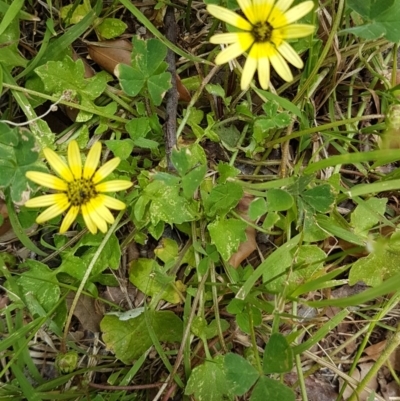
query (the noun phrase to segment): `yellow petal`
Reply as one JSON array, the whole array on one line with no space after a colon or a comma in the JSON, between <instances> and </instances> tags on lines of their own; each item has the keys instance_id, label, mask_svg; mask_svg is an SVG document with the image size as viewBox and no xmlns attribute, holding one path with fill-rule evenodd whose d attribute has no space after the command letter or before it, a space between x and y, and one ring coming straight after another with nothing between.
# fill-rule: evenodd
<instances>
[{"instance_id":1,"label":"yellow petal","mask_svg":"<svg viewBox=\"0 0 400 401\"><path fill-rule=\"evenodd\" d=\"M219 19L229 24L241 29L248 31L252 31L252 25L242 17L232 11L231 11L223 7L211 4L207 6L207 10L210 14Z\"/></svg>"},{"instance_id":2,"label":"yellow petal","mask_svg":"<svg viewBox=\"0 0 400 401\"><path fill-rule=\"evenodd\" d=\"M236 58L245 52L248 49L243 49L240 43L236 41L236 43L230 45L219 53L216 58L215 61L216 64L219 65L223 64Z\"/></svg>"},{"instance_id":3,"label":"yellow petal","mask_svg":"<svg viewBox=\"0 0 400 401\"><path fill-rule=\"evenodd\" d=\"M278 8L283 14L286 10L290 9L289 8L292 4L294 0L278 0L274 7Z\"/></svg>"},{"instance_id":4,"label":"yellow petal","mask_svg":"<svg viewBox=\"0 0 400 401\"><path fill-rule=\"evenodd\" d=\"M273 67L281 78L286 81L289 82L293 80L293 76L287 63L282 56L278 53L276 55L272 56L269 58L271 63Z\"/></svg>"},{"instance_id":5,"label":"yellow petal","mask_svg":"<svg viewBox=\"0 0 400 401\"><path fill-rule=\"evenodd\" d=\"M254 44L250 51L249 55L245 63L242 74L241 81L241 88L242 90L246 90L249 86L252 80L257 68L258 60L258 43Z\"/></svg>"},{"instance_id":6,"label":"yellow petal","mask_svg":"<svg viewBox=\"0 0 400 401\"><path fill-rule=\"evenodd\" d=\"M252 1L250 0L237 0L238 4L248 20L253 24L255 24L258 22L255 16ZM219 17L217 16L217 18L221 18Z\"/></svg>"},{"instance_id":7,"label":"yellow petal","mask_svg":"<svg viewBox=\"0 0 400 401\"><path fill-rule=\"evenodd\" d=\"M288 39L293 39L305 37L315 32L315 26L306 24L292 24L281 28L279 29L283 31L282 32L283 38Z\"/></svg>"},{"instance_id":8,"label":"yellow petal","mask_svg":"<svg viewBox=\"0 0 400 401\"><path fill-rule=\"evenodd\" d=\"M74 140L73 140L69 143L68 150L68 163L71 171L76 179L80 179L82 175L82 163L78 143Z\"/></svg>"},{"instance_id":9,"label":"yellow petal","mask_svg":"<svg viewBox=\"0 0 400 401\"><path fill-rule=\"evenodd\" d=\"M92 199L91 202L95 209L98 214L103 217L106 222L110 224L113 224L115 220L114 217L108 208L105 206L103 197L105 197L105 195L101 195Z\"/></svg>"},{"instance_id":10,"label":"yellow petal","mask_svg":"<svg viewBox=\"0 0 400 401\"><path fill-rule=\"evenodd\" d=\"M300 19L311 11L314 7L314 2L310 0L301 3L287 11L285 14L286 24L290 24ZM279 27L280 25L275 26L274 24L274 27Z\"/></svg>"},{"instance_id":11,"label":"yellow petal","mask_svg":"<svg viewBox=\"0 0 400 401\"><path fill-rule=\"evenodd\" d=\"M258 61L258 75L259 81L261 88L265 90L268 89L269 84L270 80L270 63L268 58L266 57L260 57Z\"/></svg>"},{"instance_id":12,"label":"yellow petal","mask_svg":"<svg viewBox=\"0 0 400 401\"><path fill-rule=\"evenodd\" d=\"M93 222L91 218L86 204L81 206L82 215L84 219L86 225L88 229L92 234L96 234L97 232L97 227L95 223Z\"/></svg>"},{"instance_id":13,"label":"yellow petal","mask_svg":"<svg viewBox=\"0 0 400 401\"><path fill-rule=\"evenodd\" d=\"M215 44L229 44L237 42L239 42L239 38L238 33L221 33L223 34L219 34L213 35L210 39L210 43Z\"/></svg>"},{"instance_id":14,"label":"yellow petal","mask_svg":"<svg viewBox=\"0 0 400 401\"><path fill-rule=\"evenodd\" d=\"M253 0L252 13L253 14L252 19L248 18L253 24L254 25L261 22L263 23L268 20L268 16L269 17L274 6L274 1L272 0Z\"/></svg>"},{"instance_id":15,"label":"yellow petal","mask_svg":"<svg viewBox=\"0 0 400 401\"><path fill-rule=\"evenodd\" d=\"M25 174L28 179L40 185L48 188L62 191L66 191L68 187L68 183L55 176L45 173L33 171L29 171Z\"/></svg>"},{"instance_id":16,"label":"yellow petal","mask_svg":"<svg viewBox=\"0 0 400 401\"><path fill-rule=\"evenodd\" d=\"M45 195L33 198L25 202L24 206L29 207L37 208L38 207L45 207L50 206L57 203L62 205L66 198L68 201L67 195L64 193L59 193L57 194L53 194Z\"/></svg>"},{"instance_id":17,"label":"yellow petal","mask_svg":"<svg viewBox=\"0 0 400 401\"><path fill-rule=\"evenodd\" d=\"M95 188L97 192L114 192L124 190L129 188L133 185L130 181L122 180L111 180L113 181L109 181L102 183L96 185Z\"/></svg>"},{"instance_id":18,"label":"yellow petal","mask_svg":"<svg viewBox=\"0 0 400 401\"><path fill-rule=\"evenodd\" d=\"M125 203L119 200L106 195L100 194L99 194L97 198L100 198L101 201L105 207L115 210L124 210L126 207Z\"/></svg>"},{"instance_id":19,"label":"yellow petal","mask_svg":"<svg viewBox=\"0 0 400 401\"><path fill-rule=\"evenodd\" d=\"M37 223L40 224L52 219L61 214L70 206L68 199L64 200L66 201L60 202L59 202L51 206L39 215L36 220Z\"/></svg>"},{"instance_id":20,"label":"yellow petal","mask_svg":"<svg viewBox=\"0 0 400 401\"><path fill-rule=\"evenodd\" d=\"M89 213L91 219L96 225L101 232L106 233L108 229L107 224L103 217L99 214L93 204L92 200L87 203L87 209Z\"/></svg>"},{"instance_id":21,"label":"yellow petal","mask_svg":"<svg viewBox=\"0 0 400 401\"><path fill-rule=\"evenodd\" d=\"M87 156L86 162L85 163L83 173L83 178L88 179L92 177L96 170L100 160L101 150L102 147L100 142L96 142L91 148Z\"/></svg>"},{"instance_id":22,"label":"yellow petal","mask_svg":"<svg viewBox=\"0 0 400 401\"><path fill-rule=\"evenodd\" d=\"M66 215L64 218L59 231L61 234L67 231L75 220L79 212L80 208L79 206L71 206Z\"/></svg>"},{"instance_id":23,"label":"yellow petal","mask_svg":"<svg viewBox=\"0 0 400 401\"><path fill-rule=\"evenodd\" d=\"M279 53L290 63L294 66L298 68L303 68L304 65L303 62L299 56L291 46L286 42L282 42L281 46L278 49Z\"/></svg>"},{"instance_id":24,"label":"yellow petal","mask_svg":"<svg viewBox=\"0 0 400 401\"><path fill-rule=\"evenodd\" d=\"M48 148L43 149L43 150L45 157L54 171L66 181L69 182L73 181L74 178L71 171L67 165L54 151L49 148Z\"/></svg>"},{"instance_id":25,"label":"yellow petal","mask_svg":"<svg viewBox=\"0 0 400 401\"><path fill-rule=\"evenodd\" d=\"M92 180L94 184L96 184L103 180L105 178L114 171L114 169L118 166L120 162L120 158L116 157L107 162L97 170Z\"/></svg>"}]
</instances>

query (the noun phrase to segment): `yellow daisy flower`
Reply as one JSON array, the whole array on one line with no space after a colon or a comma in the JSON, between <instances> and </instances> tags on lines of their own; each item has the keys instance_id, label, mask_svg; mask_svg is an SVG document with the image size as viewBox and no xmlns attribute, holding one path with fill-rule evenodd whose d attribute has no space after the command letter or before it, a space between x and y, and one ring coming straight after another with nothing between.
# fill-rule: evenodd
<instances>
[{"instance_id":1,"label":"yellow daisy flower","mask_svg":"<svg viewBox=\"0 0 400 401\"><path fill-rule=\"evenodd\" d=\"M52 150L48 148L43 149L45 157L52 168L60 177L35 171L26 171L26 177L37 184L61 192L42 196L28 200L24 205L28 207L49 207L37 217L36 221L39 225L67 211L60 228L60 233L66 232L75 220L78 214L82 213L86 225L91 233L96 234L98 229L105 234L107 230L107 223L112 224L115 220L109 209L122 210L127 206L122 202L103 193L125 190L133 185L130 181L122 180L113 180L101 183L118 165L121 161L118 157L111 159L98 169L101 152L101 142L96 142L90 150L83 168L79 148L76 141L70 141L68 148L68 165Z\"/></svg>"},{"instance_id":2,"label":"yellow daisy flower","mask_svg":"<svg viewBox=\"0 0 400 401\"><path fill-rule=\"evenodd\" d=\"M211 4L207 6L208 12L215 17L241 30L241 32L217 34L210 38L210 42L214 44L229 44L229 46L218 54L215 61L218 65L234 59L246 52L248 53L241 79L241 90L247 89L257 69L260 84L263 89L267 89L270 81L270 63L281 78L288 82L294 79L287 62L298 68L303 68L303 62L299 56L286 40L304 37L314 32L315 26L306 24L292 24L311 11L314 6L313 1L306 1L289 9L294 0L236 0L247 19L225 8Z\"/></svg>"}]
</instances>

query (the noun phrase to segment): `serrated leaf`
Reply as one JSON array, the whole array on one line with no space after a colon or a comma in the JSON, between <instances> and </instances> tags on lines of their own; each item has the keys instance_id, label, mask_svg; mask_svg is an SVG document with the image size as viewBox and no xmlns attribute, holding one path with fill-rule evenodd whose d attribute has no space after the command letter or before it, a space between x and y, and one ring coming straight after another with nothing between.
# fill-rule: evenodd
<instances>
[{"instance_id":1,"label":"serrated leaf","mask_svg":"<svg viewBox=\"0 0 400 401\"><path fill-rule=\"evenodd\" d=\"M293 351L286 339L286 337L279 333L275 333L271 335L271 336L265 348L263 359L263 367L264 373L268 374L273 373L285 373L291 371L293 364Z\"/></svg>"},{"instance_id":2,"label":"serrated leaf","mask_svg":"<svg viewBox=\"0 0 400 401\"><path fill-rule=\"evenodd\" d=\"M148 311L135 318L124 321L119 320L117 316L106 315L100 323L101 330L103 333L103 339L106 344L107 348L115 353L116 357L126 364L130 364L137 359L153 344L147 328L145 313L147 313L152 329L160 342L178 342L182 340L183 327L183 323L173 312L167 311L162 311L152 312Z\"/></svg>"},{"instance_id":3,"label":"serrated leaf","mask_svg":"<svg viewBox=\"0 0 400 401\"><path fill-rule=\"evenodd\" d=\"M195 220L196 214L192 208L188 200L180 196L180 191L178 186L174 185L169 185L166 183L158 181L152 183L145 188L143 195L151 199L151 201L148 212L153 225L157 225L160 220L170 224L182 224L182 223Z\"/></svg>"},{"instance_id":4,"label":"serrated leaf","mask_svg":"<svg viewBox=\"0 0 400 401\"><path fill-rule=\"evenodd\" d=\"M29 270L21 274L18 280L18 284L22 289L22 294L31 294L34 298L32 299L27 296L25 300L28 307L33 314L35 311L35 304L31 302L37 301L46 312L50 311L52 307L56 305L60 297L60 288L56 277L56 273L40 262L28 259L23 265L24 267L28 267Z\"/></svg>"},{"instance_id":5,"label":"serrated leaf","mask_svg":"<svg viewBox=\"0 0 400 401\"><path fill-rule=\"evenodd\" d=\"M225 374L223 370L222 357L218 357L211 361L206 361L202 364L194 368L192 371L185 389L185 394L188 395L194 394L195 401L225 401L234 399L226 379Z\"/></svg>"},{"instance_id":6,"label":"serrated leaf","mask_svg":"<svg viewBox=\"0 0 400 401\"><path fill-rule=\"evenodd\" d=\"M213 243L214 243L222 257L225 261L229 260L233 253L237 251L239 244L247 239L245 231L247 226L245 222L235 219L230 219L222 218L211 223L207 226Z\"/></svg>"},{"instance_id":7,"label":"serrated leaf","mask_svg":"<svg viewBox=\"0 0 400 401\"><path fill-rule=\"evenodd\" d=\"M35 71L43 81L46 91L53 94L61 94L67 90L72 91L78 94L83 98L91 100L97 99L102 94L106 88L107 82L110 78L109 74L103 71L90 78L84 78L85 68L82 60L73 61L71 57L67 56L61 61L49 61L46 64L36 68Z\"/></svg>"},{"instance_id":8,"label":"serrated leaf","mask_svg":"<svg viewBox=\"0 0 400 401\"><path fill-rule=\"evenodd\" d=\"M264 401L268 400L291 401L295 401L295 393L289 388L282 383L277 380L274 380L264 376L262 376L258 381L255 386L250 397L250 401Z\"/></svg>"},{"instance_id":9,"label":"serrated leaf","mask_svg":"<svg viewBox=\"0 0 400 401\"><path fill-rule=\"evenodd\" d=\"M387 198L370 198L358 204L356 208L352 212L350 220L356 234L361 234L368 235L368 230L374 227L381 219L385 212L386 208Z\"/></svg>"},{"instance_id":10,"label":"serrated leaf","mask_svg":"<svg viewBox=\"0 0 400 401\"><path fill-rule=\"evenodd\" d=\"M259 373L248 361L239 355L231 353L229 353L224 356L224 362L226 373L226 378L229 384L231 385L232 391L236 396L241 396L248 392L253 385L259 377Z\"/></svg>"},{"instance_id":11,"label":"serrated leaf","mask_svg":"<svg viewBox=\"0 0 400 401\"><path fill-rule=\"evenodd\" d=\"M355 262L350 270L349 277L349 284L354 285L360 281L364 282L367 286L375 287L381 284L385 280L389 279L400 271L400 267L398 261L398 254L382 248L383 248L383 244L376 244L377 249L372 253L365 257L360 258Z\"/></svg>"},{"instance_id":12,"label":"serrated leaf","mask_svg":"<svg viewBox=\"0 0 400 401\"><path fill-rule=\"evenodd\" d=\"M165 274L155 260L141 258L133 261L130 266L129 280L133 284L142 292L149 296L157 296L171 303L176 304L180 302L181 298L177 289L177 284L174 285L174 278Z\"/></svg>"},{"instance_id":13,"label":"serrated leaf","mask_svg":"<svg viewBox=\"0 0 400 401\"><path fill-rule=\"evenodd\" d=\"M243 195L243 190L242 186L236 183L231 182L227 182L222 184L217 184L211 191L208 197L204 203L204 207L206 212L208 216L213 216L217 214L223 215L227 213L238 204Z\"/></svg>"}]
</instances>

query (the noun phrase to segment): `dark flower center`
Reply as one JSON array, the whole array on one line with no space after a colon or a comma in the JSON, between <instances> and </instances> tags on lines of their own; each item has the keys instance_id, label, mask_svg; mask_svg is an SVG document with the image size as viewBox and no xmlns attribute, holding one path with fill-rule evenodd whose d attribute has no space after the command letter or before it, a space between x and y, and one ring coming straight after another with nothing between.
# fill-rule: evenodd
<instances>
[{"instance_id":1,"label":"dark flower center","mask_svg":"<svg viewBox=\"0 0 400 401\"><path fill-rule=\"evenodd\" d=\"M256 42L266 42L270 41L272 35L273 27L267 22L259 22L253 26L253 34L255 38Z\"/></svg>"},{"instance_id":2,"label":"dark flower center","mask_svg":"<svg viewBox=\"0 0 400 401\"><path fill-rule=\"evenodd\" d=\"M70 202L72 206L80 206L85 204L97 196L97 191L95 190L95 186L92 181L93 180L88 179L80 178L82 179L77 179L73 181L68 184L67 195Z\"/></svg>"}]
</instances>

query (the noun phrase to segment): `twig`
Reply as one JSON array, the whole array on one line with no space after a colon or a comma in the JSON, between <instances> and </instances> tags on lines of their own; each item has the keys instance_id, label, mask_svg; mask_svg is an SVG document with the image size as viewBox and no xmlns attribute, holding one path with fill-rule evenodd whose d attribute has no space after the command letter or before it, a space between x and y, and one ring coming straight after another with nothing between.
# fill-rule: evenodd
<instances>
[{"instance_id":1,"label":"twig","mask_svg":"<svg viewBox=\"0 0 400 401\"><path fill-rule=\"evenodd\" d=\"M168 49L166 59L168 66L168 70L171 74L171 84L172 86L168 91L166 95L166 122L164 127L165 135L166 154L168 170L173 170L174 168L171 162L171 154L172 150L176 144L176 131L177 127L176 123L178 100L178 95L176 81L176 67L175 54L169 47ZM174 13L174 9L172 6L168 6L166 12L164 20L164 25L166 28L166 38L175 45L177 34L176 23Z\"/></svg>"}]
</instances>

